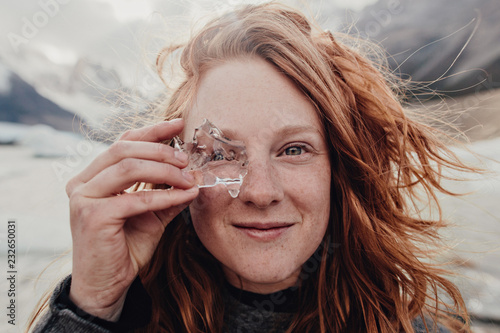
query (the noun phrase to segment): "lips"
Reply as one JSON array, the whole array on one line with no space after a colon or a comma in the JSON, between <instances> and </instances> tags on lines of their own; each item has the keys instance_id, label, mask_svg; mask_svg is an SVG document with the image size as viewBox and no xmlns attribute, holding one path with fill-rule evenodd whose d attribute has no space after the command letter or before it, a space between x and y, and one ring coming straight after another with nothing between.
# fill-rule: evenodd
<instances>
[{"instance_id":1,"label":"lips","mask_svg":"<svg viewBox=\"0 0 500 333\"><path fill-rule=\"evenodd\" d=\"M247 236L253 239L260 241L270 241L274 240L278 238L287 232L294 224L289 222L247 222L243 223L237 223L233 225L241 232Z\"/></svg>"}]
</instances>

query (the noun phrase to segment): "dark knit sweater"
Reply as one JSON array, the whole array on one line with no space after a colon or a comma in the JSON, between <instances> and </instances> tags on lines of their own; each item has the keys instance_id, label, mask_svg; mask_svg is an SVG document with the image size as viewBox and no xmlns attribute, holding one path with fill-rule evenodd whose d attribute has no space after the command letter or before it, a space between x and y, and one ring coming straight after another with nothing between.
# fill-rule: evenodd
<instances>
[{"instance_id":1,"label":"dark knit sweater","mask_svg":"<svg viewBox=\"0 0 500 333\"><path fill-rule=\"evenodd\" d=\"M121 316L118 322L110 322L90 315L77 307L69 298L69 290L72 278L68 276L56 288L50 300L50 309L38 322L33 332L37 333L42 332L46 333L65 332L75 333L86 332L104 333L115 332L125 332L145 326L149 322L151 314L151 300L138 278L134 282L129 289ZM298 311L297 292L294 287L268 295L257 294L241 290L227 284L223 294L225 303L224 326L224 332L229 333L278 333L286 331L296 311ZM416 319L413 325L416 333L426 332L422 319ZM432 324L427 323L431 332L445 333L449 332L440 326L437 330L432 330Z\"/></svg>"}]
</instances>

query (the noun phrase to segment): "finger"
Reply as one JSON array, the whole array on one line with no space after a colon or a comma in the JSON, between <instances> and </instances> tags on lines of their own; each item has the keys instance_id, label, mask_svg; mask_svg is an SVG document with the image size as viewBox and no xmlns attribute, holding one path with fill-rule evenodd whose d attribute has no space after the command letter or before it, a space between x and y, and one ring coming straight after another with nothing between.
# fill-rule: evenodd
<instances>
[{"instance_id":1,"label":"finger","mask_svg":"<svg viewBox=\"0 0 500 333\"><path fill-rule=\"evenodd\" d=\"M168 214L162 216L168 216L170 220L178 214L193 200L199 195L199 189L195 186L186 190L180 189L141 191L131 193L127 193L123 195L107 198L104 204L114 208L110 217L118 221L148 212L155 212L168 210Z\"/></svg>"},{"instance_id":2,"label":"finger","mask_svg":"<svg viewBox=\"0 0 500 333\"><path fill-rule=\"evenodd\" d=\"M183 168L187 166L188 157L185 153L164 144L158 143L135 141L117 141L107 150L99 155L91 164L80 173L78 177L79 181L84 183L89 181L100 172L108 167L121 161L127 158L135 158L167 163L171 164L179 168Z\"/></svg>"},{"instance_id":3,"label":"finger","mask_svg":"<svg viewBox=\"0 0 500 333\"><path fill-rule=\"evenodd\" d=\"M133 153L126 155L121 150L125 148L122 144L117 144L121 141L137 141L139 140L152 142L156 142L159 155L162 156L162 152L168 146L162 147L158 142L168 139L170 139L181 132L185 122L180 118L179 118L150 126L125 132L119 141L111 146L109 149L102 153L88 166L80 173L69 181L66 186L66 192L69 197L76 187L88 181L105 168L110 165L117 162L117 158L110 158L108 155L111 149L111 155L123 156L122 158L130 157ZM142 157L148 159L151 157ZM140 158L142 156L136 156Z\"/></svg>"},{"instance_id":4,"label":"finger","mask_svg":"<svg viewBox=\"0 0 500 333\"><path fill-rule=\"evenodd\" d=\"M82 186L81 192L84 196L98 198L110 196L121 192L138 182L142 182L158 184L165 184L184 189L191 188L194 184L194 178L190 173L181 171L179 168L167 163L162 163L153 161L131 158L126 158L102 171L88 182Z\"/></svg>"},{"instance_id":5,"label":"finger","mask_svg":"<svg viewBox=\"0 0 500 333\"><path fill-rule=\"evenodd\" d=\"M170 121L166 121L153 125L137 129L130 130L126 132L121 136L119 140L136 141L140 141L157 142L172 138L175 135L180 133L184 126L184 122L182 118L177 118Z\"/></svg>"}]
</instances>

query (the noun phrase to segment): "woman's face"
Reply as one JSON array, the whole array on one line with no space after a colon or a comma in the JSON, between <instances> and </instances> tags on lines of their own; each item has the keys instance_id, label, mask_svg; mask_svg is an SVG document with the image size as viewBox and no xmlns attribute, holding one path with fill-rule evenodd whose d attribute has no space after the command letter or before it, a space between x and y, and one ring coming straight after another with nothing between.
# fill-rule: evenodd
<instances>
[{"instance_id":1,"label":"woman's face","mask_svg":"<svg viewBox=\"0 0 500 333\"><path fill-rule=\"evenodd\" d=\"M187 116L183 139L191 139L194 130L206 118L223 131L228 138L245 142L249 164L238 198L232 198L224 185L200 189L200 194L190 207L194 227L201 241L221 264L228 281L236 287L240 287L240 277L243 284L243 289L260 293L268 293L284 289L296 283L302 266L320 245L328 224L330 208L330 165L327 147L322 132L322 126L311 103L291 81L263 59L252 59L228 61L209 70L202 78L193 108Z\"/></svg>"}]
</instances>

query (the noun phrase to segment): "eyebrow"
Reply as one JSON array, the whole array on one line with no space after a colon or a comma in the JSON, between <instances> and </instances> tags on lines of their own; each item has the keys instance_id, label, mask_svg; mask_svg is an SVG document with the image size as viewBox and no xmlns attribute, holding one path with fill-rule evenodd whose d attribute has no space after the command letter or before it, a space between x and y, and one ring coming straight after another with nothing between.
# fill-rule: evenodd
<instances>
[{"instance_id":1,"label":"eyebrow","mask_svg":"<svg viewBox=\"0 0 500 333\"><path fill-rule=\"evenodd\" d=\"M301 133L310 133L317 134L323 137L323 135L320 130L313 126L309 125L292 125L279 128L274 132L281 136L286 136ZM232 140L238 138L238 132L228 128L221 128L222 133L223 132L224 136Z\"/></svg>"},{"instance_id":2,"label":"eyebrow","mask_svg":"<svg viewBox=\"0 0 500 333\"><path fill-rule=\"evenodd\" d=\"M280 135L284 135L283 136L296 134L301 133L311 133L318 134L322 136L321 132L316 128L314 126L308 125L297 125L295 126L286 126L282 128L281 128L276 132Z\"/></svg>"}]
</instances>

